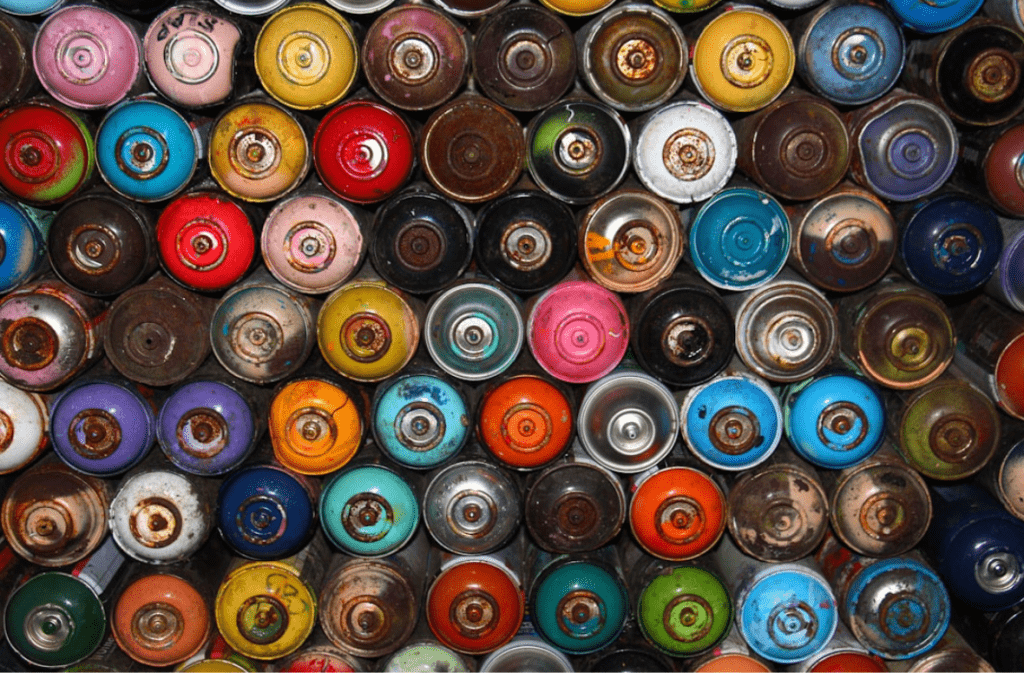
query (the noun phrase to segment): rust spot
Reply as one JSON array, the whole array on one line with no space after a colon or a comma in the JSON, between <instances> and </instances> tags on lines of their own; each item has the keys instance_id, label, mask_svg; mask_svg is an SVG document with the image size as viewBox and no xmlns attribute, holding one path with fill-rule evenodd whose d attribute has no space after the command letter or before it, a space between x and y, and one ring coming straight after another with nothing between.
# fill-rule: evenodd
<instances>
[{"instance_id":1,"label":"rust spot","mask_svg":"<svg viewBox=\"0 0 1024 673\"><path fill-rule=\"evenodd\" d=\"M6 321L3 325L3 334L0 344L4 359L18 369L29 371L39 370L49 365L55 359L59 346L59 339L51 326L44 321L34 317L28 316L15 321Z\"/></svg>"}]
</instances>

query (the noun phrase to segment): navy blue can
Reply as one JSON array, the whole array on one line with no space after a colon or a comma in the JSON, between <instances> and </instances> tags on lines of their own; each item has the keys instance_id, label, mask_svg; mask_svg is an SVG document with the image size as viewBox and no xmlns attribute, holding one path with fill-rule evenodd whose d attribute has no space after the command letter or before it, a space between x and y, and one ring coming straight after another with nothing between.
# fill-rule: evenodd
<instances>
[{"instance_id":1,"label":"navy blue can","mask_svg":"<svg viewBox=\"0 0 1024 673\"><path fill-rule=\"evenodd\" d=\"M897 212L897 220L900 227L898 263L909 277L919 285L936 294L947 296L966 293L985 285L994 273L1000 258L1003 245L1002 229L995 211L987 204L966 194L946 192L918 202L903 212Z\"/></svg>"},{"instance_id":2,"label":"navy blue can","mask_svg":"<svg viewBox=\"0 0 1024 673\"><path fill-rule=\"evenodd\" d=\"M276 560L295 554L305 546L317 529L316 495L311 482L284 468L271 465L254 465L236 471L222 482L217 497L217 524L222 537L235 552L248 558L260 560Z\"/></svg>"},{"instance_id":3,"label":"navy blue can","mask_svg":"<svg viewBox=\"0 0 1024 673\"><path fill-rule=\"evenodd\" d=\"M1024 601L1024 522L1011 515L991 496L978 486L963 483L952 485L931 487L934 516L924 541L949 591L964 602L977 609L988 612L1007 609Z\"/></svg>"}]
</instances>

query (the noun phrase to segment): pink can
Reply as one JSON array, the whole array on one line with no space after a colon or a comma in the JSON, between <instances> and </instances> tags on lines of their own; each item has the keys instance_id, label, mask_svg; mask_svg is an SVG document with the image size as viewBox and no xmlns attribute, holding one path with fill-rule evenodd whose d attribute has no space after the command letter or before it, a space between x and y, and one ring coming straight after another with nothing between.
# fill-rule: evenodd
<instances>
[{"instance_id":1,"label":"pink can","mask_svg":"<svg viewBox=\"0 0 1024 673\"><path fill-rule=\"evenodd\" d=\"M196 108L223 103L231 96L234 79L236 53L241 48L242 32L236 24L223 16L186 4L173 7L160 14L150 23L143 40L144 59L149 78L155 88L173 103L189 108Z\"/></svg>"},{"instance_id":2,"label":"pink can","mask_svg":"<svg viewBox=\"0 0 1024 673\"><path fill-rule=\"evenodd\" d=\"M627 313L622 302L615 293L594 282L578 280L568 280L557 284L539 297L530 310L527 328L529 348L538 362L549 374L569 383L586 383L596 380L609 373L623 358L629 342L629 325Z\"/></svg>"},{"instance_id":3,"label":"pink can","mask_svg":"<svg viewBox=\"0 0 1024 673\"><path fill-rule=\"evenodd\" d=\"M60 102L77 109L96 109L110 107L130 94L141 93L145 87L142 59L142 44L133 26L115 14L99 7L86 5L72 5L59 10L48 17L37 33L33 47L35 71L45 89Z\"/></svg>"},{"instance_id":4,"label":"pink can","mask_svg":"<svg viewBox=\"0 0 1024 673\"><path fill-rule=\"evenodd\" d=\"M304 194L285 199L278 203L265 220L261 241L262 254L267 267L280 282L300 292L308 294L321 294L335 290L351 278L364 260L367 248L370 217L367 212L336 197L323 194Z\"/></svg>"}]
</instances>

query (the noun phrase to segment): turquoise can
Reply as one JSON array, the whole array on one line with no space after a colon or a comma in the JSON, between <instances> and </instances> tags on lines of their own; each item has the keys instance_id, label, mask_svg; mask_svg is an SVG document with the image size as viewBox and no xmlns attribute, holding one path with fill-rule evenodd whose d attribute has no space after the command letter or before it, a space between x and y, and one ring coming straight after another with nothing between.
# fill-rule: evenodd
<instances>
[{"instance_id":1,"label":"turquoise can","mask_svg":"<svg viewBox=\"0 0 1024 673\"><path fill-rule=\"evenodd\" d=\"M562 651L571 654L583 654L597 651L612 642L620 634L628 615L628 596L625 586L609 569L593 562L567 560L554 563L541 573L533 590L530 606L532 620L541 636Z\"/></svg>"},{"instance_id":2,"label":"turquoise can","mask_svg":"<svg viewBox=\"0 0 1024 673\"><path fill-rule=\"evenodd\" d=\"M373 557L386 555L402 547L414 534L420 518L418 500L412 489L400 475L390 469L376 465L362 465L346 469L336 474L323 488L319 503L319 508L322 525L330 540L344 552L360 556Z\"/></svg>"}]
</instances>

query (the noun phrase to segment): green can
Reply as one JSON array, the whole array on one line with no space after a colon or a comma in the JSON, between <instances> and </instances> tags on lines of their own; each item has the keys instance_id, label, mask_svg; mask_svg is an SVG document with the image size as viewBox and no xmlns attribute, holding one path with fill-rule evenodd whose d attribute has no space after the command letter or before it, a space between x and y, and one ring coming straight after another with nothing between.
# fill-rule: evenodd
<instances>
[{"instance_id":1,"label":"green can","mask_svg":"<svg viewBox=\"0 0 1024 673\"><path fill-rule=\"evenodd\" d=\"M637 607L638 622L645 637L660 650L672 656L693 656L712 648L727 635L733 616L732 601L723 583L714 573L697 566L668 567L652 579L642 590Z\"/></svg>"},{"instance_id":2,"label":"green can","mask_svg":"<svg viewBox=\"0 0 1024 673\"><path fill-rule=\"evenodd\" d=\"M107 620L103 603L92 587L76 576L59 572L43 572L31 578L11 594L4 613L4 627L12 648L30 664L47 668L68 667L86 658L99 647L106 632Z\"/></svg>"}]
</instances>

